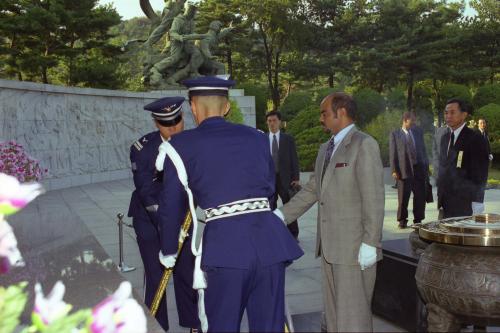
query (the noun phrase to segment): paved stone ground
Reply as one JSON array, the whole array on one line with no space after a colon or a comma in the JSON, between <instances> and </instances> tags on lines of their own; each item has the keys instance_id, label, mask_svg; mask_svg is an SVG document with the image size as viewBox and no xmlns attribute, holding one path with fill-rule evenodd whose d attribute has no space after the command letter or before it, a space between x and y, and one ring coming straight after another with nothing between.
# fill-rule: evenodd
<instances>
[{"instance_id":1,"label":"paved stone ground","mask_svg":"<svg viewBox=\"0 0 500 333\"><path fill-rule=\"evenodd\" d=\"M89 228L115 263L119 263L117 220L116 214L120 212L126 215L133 184L131 179L126 179L81 186L60 190L66 203L73 211ZM317 207L313 206L299 221L300 230L299 241L306 254L287 269L286 288L286 296L290 311L294 318L296 328L305 331L318 331L318 313L322 308L322 303L320 261L314 258ZM143 271L142 264L135 238L134 230L130 228L125 228L124 239L125 264L138 268L134 271L122 274L141 293L143 289ZM412 229L398 230L396 221L397 197L396 190L391 188L392 182L386 171L386 193L385 216L383 234L383 240L405 238ZM178 326L172 284L168 290L168 303L170 323L170 332L183 332L188 331ZM499 211L500 203L500 190L487 190L485 199L487 212ZM404 330L386 321L374 316L374 330L381 332L400 332ZM427 206L426 213L427 221L438 218L434 203ZM308 174L304 173L300 177L304 183L308 178ZM248 330L245 321L242 325L242 330ZM125 218L126 222L131 223L131 219Z\"/></svg>"}]
</instances>

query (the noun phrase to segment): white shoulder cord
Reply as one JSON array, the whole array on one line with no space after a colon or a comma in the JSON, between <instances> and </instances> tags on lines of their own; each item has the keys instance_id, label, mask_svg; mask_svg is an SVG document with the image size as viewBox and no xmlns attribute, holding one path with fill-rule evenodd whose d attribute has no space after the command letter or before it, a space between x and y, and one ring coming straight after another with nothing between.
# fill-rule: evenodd
<instances>
[{"instance_id":1,"label":"white shoulder cord","mask_svg":"<svg viewBox=\"0 0 500 333\"><path fill-rule=\"evenodd\" d=\"M198 313L202 331L207 333L208 329L208 321L206 315L204 303L204 289L206 289L207 285L204 273L201 269L202 238L198 249L196 247L198 223L192 192L189 187L187 173L183 161L173 146L168 141L162 143L159 148L159 153L155 165L159 171L163 171L164 162L167 154L175 166L180 181L188 195L189 207L192 216L193 232L191 243L191 250L195 258L195 262L193 284L194 289L198 290Z\"/></svg>"}]
</instances>

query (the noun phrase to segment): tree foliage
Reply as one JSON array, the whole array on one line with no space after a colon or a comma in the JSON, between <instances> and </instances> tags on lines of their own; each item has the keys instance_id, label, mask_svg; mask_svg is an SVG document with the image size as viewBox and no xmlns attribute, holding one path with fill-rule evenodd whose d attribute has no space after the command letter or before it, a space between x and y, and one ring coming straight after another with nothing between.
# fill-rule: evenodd
<instances>
[{"instance_id":1,"label":"tree foliage","mask_svg":"<svg viewBox=\"0 0 500 333\"><path fill-rule=\"evenodd\" d=\"M92 86L98 81L98 85L110 87L116 86L116 61L112 61L113 57L119 53L119 48L109 43L110 36L108 32L109 28L119 23L121 18L111 6L99 6L97 0L84 0L76 1L58 0L36 1L21 1L5 0L0 3L0 33L1 37L0 60L1 71L6 77L24 80L60 83L68 85L81 85ZM89 70L89 63L94 64L90 73L81 74Z\"/></svg>"}]
</instances>

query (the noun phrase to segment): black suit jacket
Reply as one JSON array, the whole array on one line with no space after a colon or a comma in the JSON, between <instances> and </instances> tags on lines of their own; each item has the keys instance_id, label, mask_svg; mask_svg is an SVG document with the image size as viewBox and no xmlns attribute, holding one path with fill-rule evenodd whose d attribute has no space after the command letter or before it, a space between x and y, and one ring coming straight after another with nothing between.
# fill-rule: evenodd
<instances>
[{"instance_id":1,"label":"black suit jacket","mask_svg":"<svg viewBox=\"0 0 500 333\"><path fill-rule=\"evenodd\" d=\"M290 183L293 181L298 181L300 177L299 174L300 171L299 168L297 152L295 142L292 136L289 135L280 131L279 144L279 169L278 171L281 184L284 189L288 191L290 188Z\"/></svg>"},{"instance_id":2,"label":"black suit jacket","mask_svg":"<svg viewBox=\"0 0 500 333\"><path fill-rule=\"evenodd\" d=\"M402 129L399 129L392 132L389 140L390 154L390 164L393 172L397 172L401 179L405 179L415 175L415 170L413 170L414 165L410 165L410 156L407 150L406 135ZM415 126L410 129L415 142L417 157L417 163L422 170L424 170L425 177L427 177L428 163L428 159L424 142L423 133L422 129Z\"/></svg>"},{"instance_id":3,"label":"black suit jacket","mask_svg":"<svg viewBox=\"0 0 500 333\"><path fill-rule=\"evenodd\" d=\"M474 131L465 126L460 133L454 146L450 147L449 153L447 154L451 133L450 131L442 137L440 144L440 153L438 185L438 206L445 208L445 216L451 216L470 215L472 211L471 206L471 202L483 202L488 168L488 156L484 139ZM451 215L446 213L447 208L455 212ZM461 162L458 161L461 154Z\"/></svg>"},{"instance_id":4,"label":"black suit jacket","mask_svg":"<svg viewBox=\"0 0 500 333\"><path fill-rule=\"evenodd\" d=\"M488 155L491 154L490 140L489 139L488 132L485 131L484 134L478 129L476 131L485 141L487 149L487 153Z\"/></svg>"}]
</instances>

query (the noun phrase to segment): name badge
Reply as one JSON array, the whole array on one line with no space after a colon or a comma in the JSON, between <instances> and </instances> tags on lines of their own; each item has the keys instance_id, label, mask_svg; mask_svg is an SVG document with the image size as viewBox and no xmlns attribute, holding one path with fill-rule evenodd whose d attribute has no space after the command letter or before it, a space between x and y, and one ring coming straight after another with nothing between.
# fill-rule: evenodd
<instances>
[{"instance_id":1,"label":"name badge","mask_svg":"<svg viewBox=\"0 0 500 333\"><path fill-rule=\"evenodd\" d=\"M457 159L457 163L456 167L459 168L463 167L462 166L463 152L464 151L459 151Z\"/></svg>"}]
</instances>

